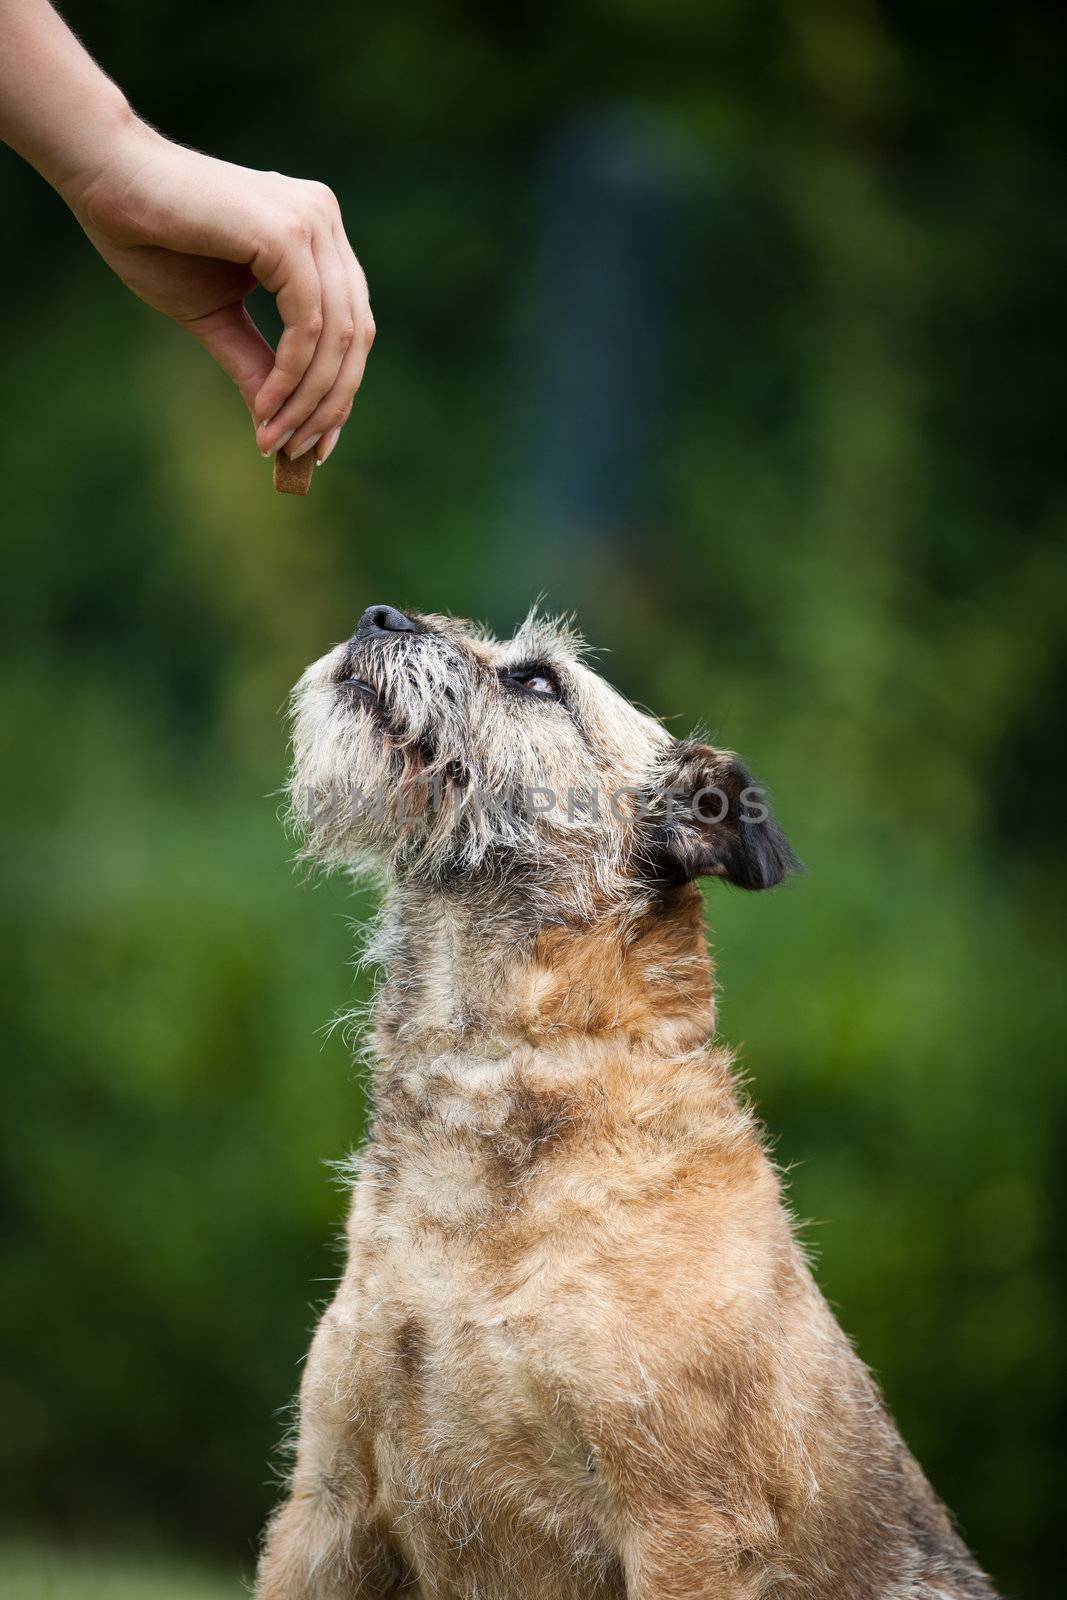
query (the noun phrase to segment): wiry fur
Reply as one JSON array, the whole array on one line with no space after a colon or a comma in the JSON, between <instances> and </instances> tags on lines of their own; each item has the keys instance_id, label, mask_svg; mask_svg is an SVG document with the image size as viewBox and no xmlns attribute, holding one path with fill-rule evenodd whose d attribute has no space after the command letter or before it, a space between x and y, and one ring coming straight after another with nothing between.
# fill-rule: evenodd
<instances>
[{"instance_id":1,"label":"wiry fur","mask_svg":"<svg viewBox=\"0 0 1067 1600\"><path fill-rule=\"evenodd\" d=\"M333 650L296 689L293 800L311 854L330 864L374 863L388 879L377 953L386 971L373 1018L375 1118L371 1137L354 1164L346 1272L312 1344L301 1393L300 1441L289 1496L267 1533L258 1600L328 1600L412 1594L449 1600L769 1600L989 1600L994 1595L886 1414L874 1384L837 1326L794 1239L777 1176L715 1032L713 993L695 873L713 872L752 888L777 882L792 860L773 822L746 823L733 793L747 776L728 753L673 739L584 666L570 631L532 619L503 646L449 619L426 617L423 632ZM645 803L595 820L455 808L351 821L319 813L315 800L341 781L403 789L429 770L457 789L501 793L515 785L630 787ZM723 820L673 819L662 795L681 773L692 787L712 773L733 797ZM552 666L564 701L541 702L502 680L499 670L535 658ZM354 674L375 688L376 702L345 687Z\"/></svg>"}]
</instances>

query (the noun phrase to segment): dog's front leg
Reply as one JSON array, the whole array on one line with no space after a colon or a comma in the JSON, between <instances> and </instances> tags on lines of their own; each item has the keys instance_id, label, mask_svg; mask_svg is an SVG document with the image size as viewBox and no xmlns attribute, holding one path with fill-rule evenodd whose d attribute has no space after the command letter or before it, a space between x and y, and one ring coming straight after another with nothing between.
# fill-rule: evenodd
<instances>
[{"instance_id":1,"label":"dog's front leg","mask_svg":"<svg viewBox=\"0 0 1067 1600\"><path fill-rule=\"evenodd\" d=\"M405 1575L376 1530L377 1475L367 1408L369 1381L358 1286L346 1278L315 1332L301 1387L299 1440L289 1494L269 1524L263 1546L255 1600L387 1600L397 1593Z\"/></svg>"},{"instance_id":2,"label":"dog's front leg","mask_svg":"<svg viewBox=\"0 0 1067 1600\"><path fill-rule=\"evenodd\" d=\"M254 1600L356 1600L389 1600L401 1590L405 1576L381 1540L354 1515L352 1507L335 1503L326 1490L295 1487L288 1500L281 1506L268 1527L258 1571Z\"/></svg>"}]
</instances>

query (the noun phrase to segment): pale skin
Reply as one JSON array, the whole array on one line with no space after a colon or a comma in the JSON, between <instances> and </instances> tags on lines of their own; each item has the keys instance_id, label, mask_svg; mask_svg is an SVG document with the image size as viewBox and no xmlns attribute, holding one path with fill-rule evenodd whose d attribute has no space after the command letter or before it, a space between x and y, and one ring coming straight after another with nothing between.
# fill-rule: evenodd
<instances>
[{"instance_id":1,"label":"pale skin","mask_svg":"<svg viewBox=\"0 0 1067 1600\"><path fill-rule=\"evenodd\" d=\"M46 0L0 0L0 138L26 159L60 194L103 259L135 295L188 330L234 382L251 413L261 455L283 450L294 458L313 450L319 465L333 452L360 385L374 332L365 276L346 236L338 203L328 187L317 182L241 167L173 144L141 120ZM274 295L284 328L276 352L256 329L244 302L257 283Z\"/></svg>"}]
</instances>

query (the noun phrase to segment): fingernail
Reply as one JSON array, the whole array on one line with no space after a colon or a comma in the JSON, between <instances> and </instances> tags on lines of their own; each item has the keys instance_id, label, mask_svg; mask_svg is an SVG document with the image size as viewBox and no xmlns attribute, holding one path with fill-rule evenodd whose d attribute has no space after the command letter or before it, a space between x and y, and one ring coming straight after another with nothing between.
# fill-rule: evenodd
<instances>
[{"instance_id":1,"label":"fingernail","mask_svg":"<svg viewBox=\"0 0 1067 1600\"><path fill-rule=\"evenodd\" d=\"M329 431L324 437L323 447L318 457L317 466L323 465L333 451L340 437L341 429L337 427Z\"/></svg>"},{"instance_id":2,"label":"fingernail","mask_svg":"<svg viewBox=\"0 0 1067 1600\"><path fill-rule=\"evenodd\" d=\"M294 451L289 452L290 459L296 460L314 446L322 436L321 433L310 437L306 440Z\"/></svg>"},{"instance_id":3,"label":"fingernail","mask_svg":"<svg viewBox=\"0 0 1067 1600\"><path fill-rule=\"evenodd\" d=\"M296 429L289 429L280 437L267 453L269 457L274 455L284 446L293 435Z\"/></svg>"}]
</instances>

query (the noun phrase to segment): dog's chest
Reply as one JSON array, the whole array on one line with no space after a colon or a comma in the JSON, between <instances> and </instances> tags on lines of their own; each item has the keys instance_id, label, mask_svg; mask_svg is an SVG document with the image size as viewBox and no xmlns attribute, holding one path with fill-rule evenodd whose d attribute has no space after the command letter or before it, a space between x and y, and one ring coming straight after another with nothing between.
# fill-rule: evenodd
<instances>
[{"instance_id":1,"label":"dog's chest","mask_svg":"<svg viewBox=\"0 0 1067 1600\"><path fill-rule=\"evenodd\" d=\"M603 1520L602 1490L593 1453L568 1399L567 1352L582 1341L572 1286L597 1220L574 1202L570 1174L581 1132L573 1096L485 1068L480 1074L439 1073L436 1082L408 1084L386 1102L354 1195L351 1229L351 1359L359 1365L358 1387L370 1400L379 1509L415 1570L435 1571L446 1593L455 1552L492 1565L503 1549L511 1552L508 1569L485 1571L486 1592L560 1594L611 1593L617 1577L597 1529ZM526 1558L540 1573L558 1570L558 1586L534 1590L520 1574Z\"/></svg>"},{"instance_id":2,"label":"dog's chest","mask_svg":"<svg viewBox=\"0 0 1067 1600\"><path fill-rule=\"evenodd\" d=\"M561 1291L586 1250L600 1219L573 1203L571 1172L583 1164L579 1121L573 1095L534 1083L497 1064L469 1067L465 1064L396 1086L383 1107L354 1192L350 1228L352 1260L367 1318L367 1336L378 1357L382 1386L391 1408L422 1405L426 1427L451 1432L476 1413L481 1423L540 1410L543 1351L561 1311Z\"/></svg>"}]
</instances>

